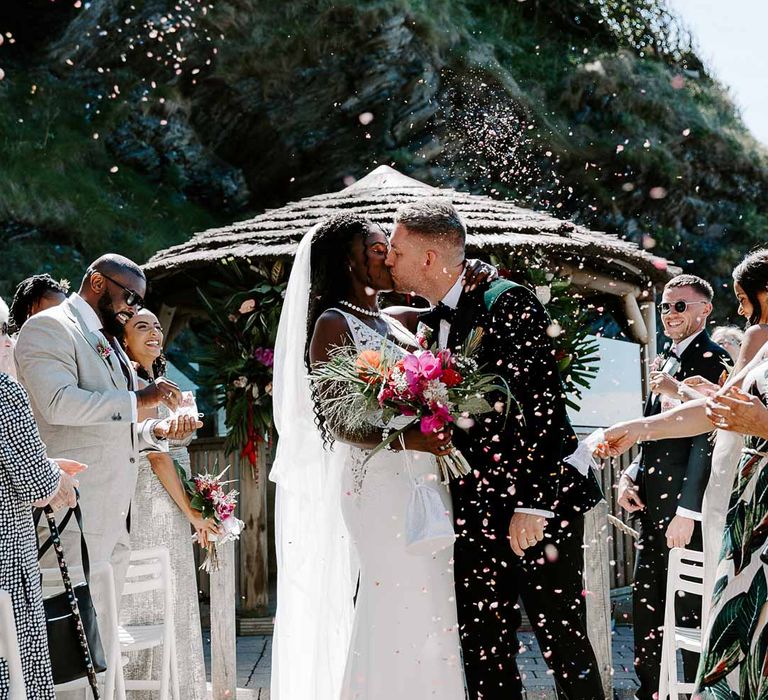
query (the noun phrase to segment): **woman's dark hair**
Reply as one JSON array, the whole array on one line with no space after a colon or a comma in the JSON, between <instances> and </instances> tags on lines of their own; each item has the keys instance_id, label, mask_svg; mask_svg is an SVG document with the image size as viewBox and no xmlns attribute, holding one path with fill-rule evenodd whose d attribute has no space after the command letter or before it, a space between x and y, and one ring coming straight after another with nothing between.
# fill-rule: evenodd
<instances>
[{"instance_id":1,"label":"woman's dark hair","mask_svg":"<svg viewBox=\"0 0 768 700\"><path fill-rule=\"evenodd\" d=\"M347 294L350 284L350 277L347 259L351 254L353 244L356 239L364 243L371 229L378 225L362 215L350 213L340 213L331 217L318 226L311 243L310 261L311 271L309 302L307 318L307 343L305 349L305 362L309 369L309 348L315 325L320 316L328 309L334 307ZM312 390L316 424L321 433L326 446L332 446L333 439L321 412L315 386ZM364 253L367 261L367 249L363 246Z\"/></svg>"},{"instance_id":2,"label":"woman's dark hair","mask_svg":"<svg viewBox=\"0 0 768 700\"><path fill-rule=\"evenodd\" d=\"M167 361L165 355L161 353L152 364L152 371L155 378L165 375L167 368ZM147 370L143 366L138 363L134 363L136 369L137 375L146 381L151 382L152 378Z\"/></svg>"},{"instance_id":3,"label":"woman's dark hair","mask_svg":"<svg viewBox=\"0 0 768 700\"><path fill-rule=\"evenodd\" d=\"M19 330L29 317L34 304L47 294L52 293L59 293L66 296L69 291L69 283L63 280L58 282L48 274L38 274L25 279L17 287L10 308L10 320L16 330Z\"/></svg>"},{"instance_id":4,"label":"woman's dark hair","mask_svg":"<svg viewBox=\"0 0 768 700\"><path fill-rule=\"evenodd\" d=\"M732 274L734 281L742 287L753 308L753 313L748 320L750 325L758 324L763 314L764 310L757 296L759 292L768 291L768 249L760 249L748 254L744 259L734 270Z\"/></svg>"}]
</instances>

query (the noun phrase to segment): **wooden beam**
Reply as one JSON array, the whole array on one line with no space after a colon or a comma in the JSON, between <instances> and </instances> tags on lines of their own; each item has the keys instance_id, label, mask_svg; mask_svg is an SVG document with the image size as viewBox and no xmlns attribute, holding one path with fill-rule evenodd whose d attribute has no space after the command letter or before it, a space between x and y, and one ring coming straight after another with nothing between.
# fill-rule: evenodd
<instances>
[{"instance_id":1,"label":"wooden beam","mask_svg":"<svg viewBox=\"0 0 768 700\"><path fill-rule=\"evenodd\" d=\"M241 612L247 615L267 616L269 607L268 584L268 555L267 462L269 448L263 443L259 446L256 465L252 467L246 458L239 459L240 471L239 489L240 517L245 523L245 528L240 538L239 548L240 556L240 594Z\"/></svg>"},{"instance_id":2,"label":"wooden beam","mask_svg":"<svg viewBox=\"0 0 768 700\"><path fill-rule=\"evenodd\" d=\"M213 700L231 700L237 697L236 617L235 612L236 602L235 579L235 554L234 541L216 547L219 560L219 570L211 573L211 638L212 696Z\"/></svg>"},{"instance_id":3,"label":"wooden beam","mask_svg":"<svg viewBox=\"0 0 768 700\"><path fill-rule=\"evenodd\" d=\"M620 280L616 280L602 273L587 268L579 269L565 263L561 268L562 272L570 277L573 284L579 287L590 289L600 292L622 297L626 295L630 294L636 297L640 296L642 291L638 286Z\"/></svg>"},{"instance_id":4,"label":"wooden beam","mask_svg":"<svg viewBox=\"0 0 768 700\"><path fill-rule=\"evenodd\" d=\"M640 310L643 316L648 332L648 340L643 346L641 352L641 376L644 401L649 392L649 383L650 365L657 354L657 333L655 299L655 295L651 293L640 304Z\"/></svg>"},{"instance_id":5,"label":"wooden beam","mask_svg":"<svg viewBox=\"0 0 768 700\"><path fill-rule=\"evenodd\" d=\"M598 662L599 669L606 698L613 698L612 640L611 627L610 586L610 556L608 542L608 536L612 534L607 520L608 504L602 501L585 515L584 550L584 585L586 592L587 624L588 634Z\"/></svg>"},{"instance_id":6,"label":"wooden beam","mask_svg":"<svg viewBox=\"0 0 768 700\"><path fill-rule=\"evenodd\" d=\"M164 341L163 345L164 349L168 347L171 341L171 337L170 333L174 317L176 313L176 307L170 306L163 302L157 315L158 320L161 326L164 330Z\"/></svg>"}]
</instances>

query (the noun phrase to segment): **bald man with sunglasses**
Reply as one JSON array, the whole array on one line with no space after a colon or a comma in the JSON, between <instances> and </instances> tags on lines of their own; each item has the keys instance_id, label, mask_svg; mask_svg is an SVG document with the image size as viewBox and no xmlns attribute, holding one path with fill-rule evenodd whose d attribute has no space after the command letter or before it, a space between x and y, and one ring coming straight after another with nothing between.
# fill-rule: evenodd
<instances>
[{"instance_id":1,"label":"bald man with sunglasses","mask_svg":"<svg viewBox=\"0 0 768 700\"><path fill-rule=\"evenodd\" d=\"M84 531L91 561L109 561L113 565L118 602L130 554L130 507L136 484L138 455L142 451L161 451L167 449L166 438L183 439L202 424L189 418L177 421L139 420L139 412L148 414L161 403L175 411L181 397L178 386L163 377L141 389L134 368L119 343L125 322L143 305L147 282L141 268L125 257L110 254L93 261L84 275L80 289L61 304L32 316L20 329L15 352L19 381L27 388L38 428L50 454L77 460L90 467L79 479ZM81 563L78 527L68 527L61 535L68 563L73 565ZM42 566L57 566L52 549L42 560Z\"/></svg>"},{"instance_id":2,"label":"bald man with sunglasses","mask_svg":"<svg viewBox=\"0 0 768 700\"><path fill-rule=\"evenodd\" d=\"M639 541L633 586L633 618L635 645L635 667L640 683L636 696L639 700L651 700L658 692L669 549L680 546L701 551L701 506L711 467L711 445L708 435L643 443L639 458L622 474L619 485L619 504L638 518L641 537ZM710 339L705 327L712 310L713 289L708 282L694 275L680 275L667 282L658 308L665 334L671 342L655 361L644 411L645 416L655 415L679 405L684 398L680 391L683 379L698 375L716 383L730 358L725 350ZM701 598L689 595L676 604L679 624L696 628L700 622ZM685 679L694 681L698 656L683 651Z\"/></svg>"}]
</instances>

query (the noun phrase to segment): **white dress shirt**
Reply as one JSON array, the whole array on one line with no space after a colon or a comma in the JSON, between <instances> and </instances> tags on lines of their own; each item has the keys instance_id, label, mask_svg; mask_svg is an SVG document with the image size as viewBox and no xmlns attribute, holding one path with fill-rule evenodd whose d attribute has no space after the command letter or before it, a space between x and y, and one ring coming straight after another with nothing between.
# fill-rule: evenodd
<instances>
[{"instance_id":1,"label":"white dress shirt","mask_svg":"<svg viewBox=\"0 0 768 700\"><path fill-rule=\"evenodd\" d=\"M441 301L446 306L452 309L457 309L463 290L464 278L464 274L462 273ZM438 345L441 349L447 347L451 324L446 320L441 318L439 327L438 340ZM514 512L534 515L546 518L550 518L554 517L554 513L550 511L546 510L523 508L515 508Z\"/></svg>"}]
</instances>

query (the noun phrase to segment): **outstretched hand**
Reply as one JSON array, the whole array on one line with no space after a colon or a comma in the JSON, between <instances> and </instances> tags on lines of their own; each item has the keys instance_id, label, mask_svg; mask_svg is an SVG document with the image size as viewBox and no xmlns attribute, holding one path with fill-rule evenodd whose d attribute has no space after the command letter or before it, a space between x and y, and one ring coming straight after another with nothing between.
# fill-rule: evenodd
<instances>
[{"instance_id":1,"label":"outstretched hand","mask_svg":"<svg viewBox=\"0 0 768 700\"><path fill-rule=\"evenodd\" d=\"M598 444L596 451L597 456L602 458L617 457L629 450L638 440L639 436L634 428L630 424L620 423L603 431L605 436L604 441Z\"/></svg>"},{"instance_id":2,"label":"outstretched hand","mask_svg":"<svg viewBox=\"0 0 768 700\"><path fill-rule=\"evenodd\" d=\"M200 420L185 415L174 419L165 419L157 422L153 429L155 436L160 439L166 439L180 441L185 439L204 425Z\"/></svg>"},{"instance_id":3,"label":"outstretched hand","mask_svg":"<svg viewBox=\"0 0 768 700\"><path fill-rule=\"evenodd\" d=\"M721 386L710 381L699 375L696 375L683 380L683 384L693 389L703 396L708 397L712 396L720 390Z\"/></svg>"}]
</instances>

